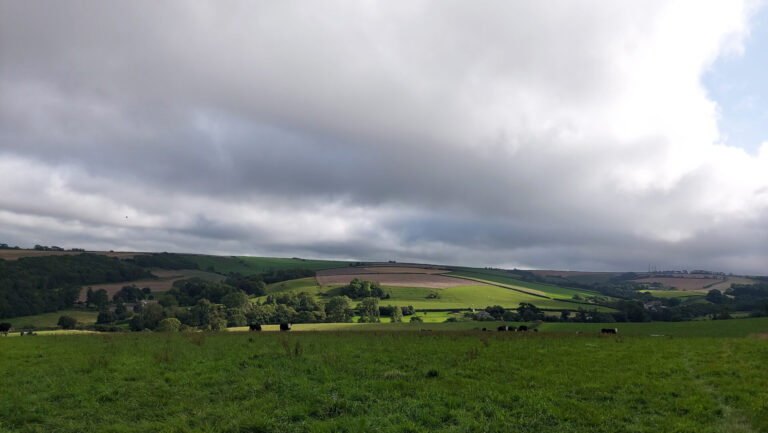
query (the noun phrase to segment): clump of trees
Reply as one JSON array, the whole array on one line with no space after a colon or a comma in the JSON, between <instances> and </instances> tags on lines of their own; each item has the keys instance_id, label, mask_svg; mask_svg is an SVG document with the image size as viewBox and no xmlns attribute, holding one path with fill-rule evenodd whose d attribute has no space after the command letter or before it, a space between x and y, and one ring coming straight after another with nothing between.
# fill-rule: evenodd
<instances>
[{"instance_id":1,"label":"clump of trees","mask_svg":"<svg viewBox=\"0 0 768 433\"><path fill-rule=\"evenodd\" d=\"M384 291L378 281L372 281L362 280L358 278L354 278L348 285L339 288L340 294L356 300L359 299L370 298L389 299L390 295Z\"/></svg>"},{"instance_id":2,"label":"clump of trees","mask_svg":"<svg viewBox=\"0 0 768 433\"><path fill-rule=\"evenodd\" d=\"M77 325L77 320L71 316L63 315L58 319L57 325L64 329L74 329Z\"/></svg>"}]
</instances>

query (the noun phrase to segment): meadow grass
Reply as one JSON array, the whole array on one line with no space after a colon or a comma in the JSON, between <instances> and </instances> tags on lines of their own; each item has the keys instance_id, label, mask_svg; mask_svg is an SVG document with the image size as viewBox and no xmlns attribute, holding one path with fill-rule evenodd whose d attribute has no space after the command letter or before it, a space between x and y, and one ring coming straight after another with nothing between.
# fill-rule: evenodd
<instances>
[{"instance_id":1,"label":"meadow grass","mask_svg":"<svg viewBox=\"0 0 768 433\"><path fill-rule=\"evenodd\" d=\"M479 281L497 283L516 289L529 292L529 293L542 295L557 299L571 299L576 295L583 297L594 296L600 294L588 290L568 288L547 284L523 281L512 274L496 270L462 269L460 270L451 272L445 275L450 275L474 279Z\"/></svg>"},{"instance_id":2,"label":"meadow grass","mask_svg":"<svg viewBox=\"0 0 768 433\"><path fill-rule=\"evenodd\" d=\"M705 298L706 294L707 293L691 291L673 290L642 290L642 292L648 293L655 297L668 299L671 298L694 298L696 297Z\"/></svg>"},{"instance_id":3,"label":"meadow grass","mask_svg":"<svg viewBox=\"0 0 768 433\"><path fill-rule=\"evenodd\" d=\"M295 258L284 258L256 257L242 256L237 258L242 260L249 266L257 270L257 272L266 272L272 270L303 269L318 270L345 267L349 266L349 262L328 260L301 259Z\"/></svg>"},{"instance_id":4,"label":"meadow grass","mask_svg":"<svg viewBox=\"0 0 768 433\"><path fill-rule=\"evenodd\" d=\"M768 371L761 365L768 356L767 341L755 338L681 338L566 336L558 333L442 332L379 332L204 333L174 334L132 333L108 335L62 335L32 338L0 338L3 367L0 371L0 431L12 433L47 432L486 432L768 432L765 391L768 387Z\"/></svg>"},{"instance_id":5,"label":"meadow grass","mask_svg":"<svg viewBox=\"0 0 768 433\"><path fill-rule=\"evenodd\" d=\"M450 312L419 312L415 315L424 319L424 323L409 323L410 316L404 316L404 323L389 323L389 318L382 317L382 323L322 323L292 324L292 330L300 332L349 331L393 331L410 331L417 332L423 330L448 332L478 330L483 328L494 329L503 324L515 326L525 325L530 328L537 327L540 333L571 334L598 335L602 328L618 328L620 336L676 337L680 338L693 337L746 337L752 335L768 334L768 318L753 318L726 320L707 320L684 322L609 323L547 322L536 323L520 322L473 321L465 322L443 322ZM278 325L264 325L264 331L279 331ZM229 332L247 331L248 327L229 328ZM428 320L433 318L438 320Z\"/></svg>"},{"instance_id":6,"label":"meadow grass","mask_svg":"<svg viewBox=\"0 0 768 433\"><path fill-rule=\"evenodd\" d=\"M600 311L615 311L610 308L591 304L582 304L555 299L544 298L497 286L489 285L469 285L438 289L416 287L382 286L391 297L387 299L380 300L380 305L412 306L418 310L440 309L449 310L473 308L480 309L493 305L500 305L506 308L517 308L521 302L532 303L540 308L560 310L575 310L581 307L589 310L596 309ZM314 278L304 278L272 284L267 287L267 293L272 294L290 291L297 292L306 292L317 295L323 300L339 294L340 285L319 286ZM428 298L429 293L438 293L440 298ZM253 298L262 302L266 301L266 296Z\"/></svg>"},{"instance_id":7,"label":"meadow grass","mask_svg":"<svg viewBox=\"0 0 768 433\"><path fill-rule=\"evenodd\" d=\"M218 273L224 274L233 273L238 273L244 275L249 275L269 272L272 270L305 269L316 270L349 266L348 262L321 260L261 257L235 256L183 255L184 257L196 263L201 270L213 270Z\"/></svg>"},{"instance_id":8,"label":"meadow grass","mask_svg":"<svg viewBox=\"0 0 768 433\"><path fill-rule=\"evenodd\" d=\"M56 312L34 315L3 319L0 319L0 322L8 322L12 324L15 329L44 329L57 328L58 319L62 316L71 316L84 325L91 325L96 323L98 312L94 311L74 310L61 310Z\"/></svg>"}]
</instances>

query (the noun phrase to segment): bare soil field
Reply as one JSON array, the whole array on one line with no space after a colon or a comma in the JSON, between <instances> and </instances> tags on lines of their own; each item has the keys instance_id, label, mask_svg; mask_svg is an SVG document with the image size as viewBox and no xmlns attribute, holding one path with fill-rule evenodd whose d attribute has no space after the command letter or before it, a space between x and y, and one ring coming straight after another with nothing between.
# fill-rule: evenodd
<instances>
[{"instance_id":1,"label":"bare soil field","mask_svg":"<svg viewBox=\"0 0 768 433\"><path fill-rule=\"evenodd\" d=\"M84 252L62 251L56 251L22 250L12 250L0 250L0 259L9 260L15 260L26 257L33 257L57 255L74 255L81 254ZM113 252L91 251L86 251L86 253L104 255L111 257L117 257L122 259L131 258L137 255L145 255L149 253L133 252Z\"/></svg>"},{"instance_id":2,"label":"bare soil field","mask_svg":"<svg viewBox=\"0 0 768 433\"><path fill-rule=\"evenodd\" d=\"M472 285L473 286L488 285L483 283L479 282L433 274L421 273L368 273L364 278L369 280L376 281L385 286L422 287L427 288L442 289L452 287ZM344 275L336 274L322 274L318 272L316 279L320 285L341 285L348 284L352 279L360 277L361 274L348 274Z\"/></svg>"},{"instance_id":3,"label":"bare soil field","mask_svg":"<svg viewBox=\"0 0 768 433\"><path fill-rule=\"evenodd\" d=\"M711 288L706 286L712 286L725 283L724 278L696 278L692 277L674 278L656 278L652 277L633 280L633 282L644 283L650 283L657 282L667 286L673 287L679 290L688 291L693 291L710 290ZM731 286L729 281L722 291Z\"/></svg>"},{"instance_id":4,"label":"bare soil field","mask_svg":"<svg viewBox=\"0 0 768 433\"><path fill-rule=\"evenodd\" d=\"M151 272L160 279L150 280L144 280L103 284L98 284L82 287L79 300L85 302L87 290L90 286L93 290L105 289L110 297L121 290L125 286L134 285L141 289L146 287L150 288L153 292L162 292L169 291L175 281L188 278L197 277L211 281L221 281L225 278L220 275L208 272L197 270L157 270Z\"/></svg>"}]
</instances>

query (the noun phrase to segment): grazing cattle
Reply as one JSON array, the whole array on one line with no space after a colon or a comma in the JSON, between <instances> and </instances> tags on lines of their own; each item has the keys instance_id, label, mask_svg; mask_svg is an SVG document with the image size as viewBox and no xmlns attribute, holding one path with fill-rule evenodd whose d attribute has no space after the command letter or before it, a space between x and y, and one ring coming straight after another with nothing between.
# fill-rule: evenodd
<instances>
[{"instance_id":1,"label":"grazing cattle","mask_svg":"<svg viewBox=\"0 0 768 433\"><path fill-rule=\"evenodd\" d=\"M601 334L614 334L614 335L618 333L618 329L616 328L602 328L601 330Z\"/></svg>"},{"instance_id":2,"label":"grazing cattle","mask_svg":"<svg viewBox=\"0 0 768 433\"><path fill-rule=\"evenodd\" d=\"M249 330L252 331L262 331L262 327L261 324L252 324L250 325L249 326Z\"/></svg>"},{"instance_id":3,"label":"grazing cattle","mask_svg":"<svg viewBox=\"0 0 768 433\"><path fill-rule=\"evenodd\" d=\"M497 328L498 331L507 331L508 329L508 327L503 325Z\"/></svg>"},{"instance_id":4,"label":"grazing cattle","mask_svg":"<svg viewBox=\"0 0 768 433\"><path fill-rule=\"evenodd\" d=\"M7 336L8 332L11 330L12 326L10 323L4 322L2 323L0 323L0 333L1 333Z\"/></svg>"},{"instance_id":5,"label":"grazing cattle","mask_svg":"<svg viewBox=\"0 0 768 433\"><path fill-rule=\"evenodd\" d=\"M515 327L516 326L508 326L507 329L507 331L513 332L517 330Z\"/></svg>"},{"instance_id":6,"label":"grazing cattle","mask_svg":"<svg viewBox=\"0 0 768 433\"><path fill-rule=\"evenodd\" d=\"M521 332L524 332L528 330L528 327L526 325L523 325L519 326L517 330Z\"/></svg>"},{"instance_id":7,"label":"grazing cattle","mask_svg":"<svg viewBox=\"0 0 768 433\"><path fill-rule=\"evenodd\" d=\"M32 331L20 331L20 336L24 336L26 335L31 336L35 336L37 335L36 332Z\"/></svg>"},{"instance_id":8,"label":"grazing cattle","mask_svg":"<svg viewBox=\"0 0 768 433\"><path fill-rule=\"evenodd\" d=\"M280 326L280 330L283 331L290 331L291 329L291 323L281 323Z\"/></svg>"},{"instance_id":9,"label":"grazing cattle","mask_svg":"<svg viewBox=\"0 0 768 433\"><path fill-rule=\"evenodd\" d=\"M482 331L487 331L487 328L483 327L485 328L482 328Z\"/></svg>"}]
</instances>

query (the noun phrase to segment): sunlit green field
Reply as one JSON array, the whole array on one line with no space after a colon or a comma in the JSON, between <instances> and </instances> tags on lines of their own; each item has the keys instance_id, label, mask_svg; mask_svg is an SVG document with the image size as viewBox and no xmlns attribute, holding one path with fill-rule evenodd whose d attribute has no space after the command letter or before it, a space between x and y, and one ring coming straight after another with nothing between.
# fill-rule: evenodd
<instances>
[{"instance_id":1,"label":"sunlit green field","mask_svg":"<svg viewBox=\"0 0 768 433\"><path fill-rule=\"evenodd\" d=\"M599 334L602 328L617 328L620 336L677 337L746 337L752 335L768 334L768 318L748 318L746 319L720 320L710 320L683 322L612 323L545 322L537 324L529 323L505 322L504 324L516 326L524 324L532 328L536 326L541 333L595 335ZM418 331L422 330L439 331L461 331L487 329L496 329L503 322L480 322L479 321L443 323L450 313L446 312L420 312L415 315L424 318L424 323L408 323L409 316L404 317L404 323L389 323L389 318L382 318L382 323L332 323L294 324L291 330L300 332L309 331ZM278 325L264 325L264 331L279 331ZM248 327L228 328L232 332L247 331Z\"/></svg>"},{"instance_id":2,"label":"sunlit green field","mask_svg":"<svg viewBox=\"0 0 768 433\"><path fill-rule=\"evenodd\" d=\"M556 299L548 299L497 286L468 285L441 289L434 289L418 287L383 286L386 292L390 294L391 298L381 300L379 305L412 306L417 309L466 309L470 308L481 309L491 305L500 305L506 308L515 308L522 302L532 303L540 308L552 309L575 310L580 306L586 309L596 309L600 311L614 311L609 308L585 304L581 305L571 302L566 302ZM319 286L314 278L305 278L268 285L267 293L278 293L287 291L315 293L328 297L339 294L338 290L340 286ZM429 293L439 293L439 298L428 298ZM264 301L266 296L257 299Z\"/></svg>"},{"instance_id":3,"label":"sunlit green field","mask_svg":"<svg viewBox=\"0 0 768 433\"><path fill-rule=\"evenodd\" d=\"M649 293L655 297L662 298L704 298L707 293L691 291L673 290L643 290L643 292Z\"/></svg>"},{"instance_id":4,"label":"sunlit green field","mask_svg":"<svg viewBox=\"0 0 768 433\"><path fill-rule=\"evenodd\" d=\"M756 338L708 338L604 337L556 333L511 333L470 331L438 332L338 332L197 333L168 335L148 333L44 336L33 338L0 338L3 360L0 372L0 431L10 432L476 432L768 432L768 371L763 365L768 356L767 340Z\"/></svg>"},{"instance_id":5,"label":"sunlit green field","mask_svg":"<svg viewBox=\"0 0 768 433\"><path fill-rule=\"evenodd\" d=\"M487 270L466 268L448 273L448 275L458 276L475 279L480 281L497 283L511 287L516 289L546 296L557 299L571 299L576 295L583 297L594 296L598 294L587 290L568 288L546 284L523 281L517 278L512 274L503 271L495 270Z\"/></svg>"}]
</instances>

